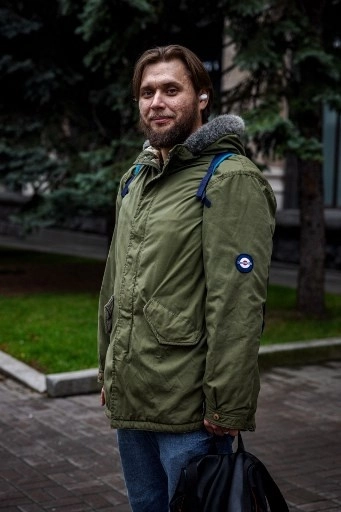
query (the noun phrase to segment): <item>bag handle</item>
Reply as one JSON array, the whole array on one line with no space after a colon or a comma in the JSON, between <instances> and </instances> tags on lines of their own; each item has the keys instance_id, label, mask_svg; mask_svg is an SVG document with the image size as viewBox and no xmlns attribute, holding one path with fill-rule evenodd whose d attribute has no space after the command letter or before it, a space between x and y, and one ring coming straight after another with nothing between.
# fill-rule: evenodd
<instances>
[{"instance_id":1,"label":"bag handle","mask_svg":"<svg viewBox=\"0 0 341 512\"><path fill-rule=\"evenodd\" d=\"M261 476L261 481L256 483L261 487L263 483L264 494L267 498L270 509L271 512L289 512L287 504L278 486L263 463L256 457L245 450L240 430L238 436L238 446L237 453L244 452L251 456L251 458L255 460L259 469Z\"/></svg>"},{"instance_id":2,"label":"bag handle","mask_svg":"<svg viewBox=\"0 0 341 512\"><path fill-rule=\"evenodd\" d=\"M264 493L268 501L269 507L272 512L289 512L289 509L285 500L279 488L275 482L262 462L258 460L257 463L260 469L261 474L264 486Z\"/></svg>"}]
</instances>

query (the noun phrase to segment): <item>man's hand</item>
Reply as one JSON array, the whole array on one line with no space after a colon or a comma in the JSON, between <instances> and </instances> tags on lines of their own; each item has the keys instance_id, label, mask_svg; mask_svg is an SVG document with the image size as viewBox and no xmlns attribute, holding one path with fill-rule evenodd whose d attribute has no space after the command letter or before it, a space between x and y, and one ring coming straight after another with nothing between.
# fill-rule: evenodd
<instances>
[{"instance_id":1,"label":"man's hand","mask_svg":"<svg viewBox=\"0 0 341 512\"><path fill-rule=\"evenodd\" d=\"M234 437L238 435L239 431L239 430L235 429L231 429L222 427L212 423L209 420L205 419L204 421L204 425L207 431L212 434L220 436L226 435L228 434Z\"/></svg>"},{"instance_id":2,"label":"man's hand","mask_svg":"<svg viewBox=\"0 0 341 512\"><path fill-rule=\"evenodd\" d=\"M101 404L101 406L104 406L105 404L105 398L104 387L102 387L101 392L100 398Z\"/></svg>"}]
</instances>

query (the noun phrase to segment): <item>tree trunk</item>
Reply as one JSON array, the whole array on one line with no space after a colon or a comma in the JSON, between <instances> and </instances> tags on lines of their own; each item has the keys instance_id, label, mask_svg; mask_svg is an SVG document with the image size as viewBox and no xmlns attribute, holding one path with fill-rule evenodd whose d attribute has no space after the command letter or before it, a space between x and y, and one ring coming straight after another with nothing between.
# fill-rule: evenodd
<instances>
[{"instance_id":1,"label":"tree trunk","mask_svg":"<svg viewBox=\"0 0 341 512\"><path fill-rule=\"evenodd\" d=\"M297 300L297 308L305 316L323 317L325 313L324 284L325 240L324 207L323 191L322 168L321 163L310 160L299 162L299 181L300 185L299 189L300 207L300 262L298 279Z\"/></svg>"}]
</instances>

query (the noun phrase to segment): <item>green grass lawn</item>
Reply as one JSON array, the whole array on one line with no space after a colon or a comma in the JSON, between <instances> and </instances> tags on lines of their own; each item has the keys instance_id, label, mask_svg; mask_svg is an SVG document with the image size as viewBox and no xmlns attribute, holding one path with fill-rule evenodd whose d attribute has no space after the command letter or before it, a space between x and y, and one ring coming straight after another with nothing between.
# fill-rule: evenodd
<instances>
[{"instance_id":1,"label":"green grass lawn","mask_svg":"<svg viewBox=\"0 0 341 512\"><path fill-rule=\"evenodd\" d=\"M96 367L97 363L96 349L97 317L98 295L82 293L80 294L42 294L8 297L0 297L0 349L43 372L48 373L62 372Z\"/></svg>"},{"instance_id":2,"label":"green grass lawn","mask_svg":"<svg viewBox=\"0 0 341 512\"><path fill-rule=\"evenodd\" d=\"M296 290L294 289L281 286L271 285L268 292L268 299L266 309L266 316L265 329L261 341L262 345L288 342L330 338L335 337L341 337L341 295L327 294L325 296L326 307L327 311L324 319L309 318L309 319L301 317L295 308L296 298Z\"/></svg>"},{"instance_id":3,"label":"green grass lawn","mask_svg":"<svg viewBox=\"0 0 341 512\"><path fill-rule=\"evenodd\" d=\"M79 257L34 251L0 248L0 349L45 373L62 372L97 367L96 341L98 297L104 262Z\"/></svg>"},{"instance_id":4,"label":"green grass lawn","mask_svg":"<svg viewBox=\"0 0 341 512\"><path fill-rule=\"evenodd\" d=\"M47 294L40 294L9 297L0 297L0 349L45 373L62 372L97 367L96 347L97 317L98 294L85 293L75 294ZM279 343L341 336L341 296L326 295L328 314L325 320L303 319L298 316L294 308L295 300L295 290L279 286L270 286L267 307L265 330L262 339L262 344Z\"/></svg>"}]
</instances>

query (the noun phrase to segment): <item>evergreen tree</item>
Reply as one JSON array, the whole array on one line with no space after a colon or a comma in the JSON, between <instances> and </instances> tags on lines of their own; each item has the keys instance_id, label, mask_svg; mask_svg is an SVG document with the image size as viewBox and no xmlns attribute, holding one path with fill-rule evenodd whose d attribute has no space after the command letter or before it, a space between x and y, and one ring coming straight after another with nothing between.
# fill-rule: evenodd
<instances>
[{"instance_id":1,"label":"evergreen tree","mask_svg":"<svg viewBox=\"0 0 341 512\"><path fill-rule=\"evenodd\" d=\"M101 75L88 67L84 60L88 47L76 32L79 22L76 12L65 13L58 0L26 2L13 0L2 3L0 11L0 38L3 55L0 60L1 79L0 120L0 161L1 183L11 190L21 192L28 189L31 193L20 218L23 229L31 229L36 226L61 225L75 226L75 219L91 213L106 214L112 204L115 182L115 169L113 165L118 146L117 140L120 135L120 125L114 107L107 108L107 83L101 82L101 89L96 87Z\"/></svg>"},{"instance_id":2,"label":"evergreen tree","mask_svg":"<svg viewBox=\"0 0 341 512\"><path fill-rule=\"evenodd\" d=\"M210 60L216 51L221 53L222 21L216 12L212 17L202 16L208 8L204 0L190 1L176 6L169 0L163 2L140 0L38 0L30 2L4 0L1 7L0 40L3 50L3 57L0 61L2 98L0 105L0 160L1 182L10 189L20 191L28 185L34 192L20 217L21 225L28 229L35 226L62 225L77 227L79 219L87 215L102 215L112 217L115 190L119 178L131 163L144 141L137 129L137 110L131 95L130 82L135 61L145 49L155 45L174 43L187 44L202 53L202 58ZM202 33L210 34L211 44L207 49ZM213 75L217 86L220 70L216 69Z\"/></svg>"}]
</instances>

